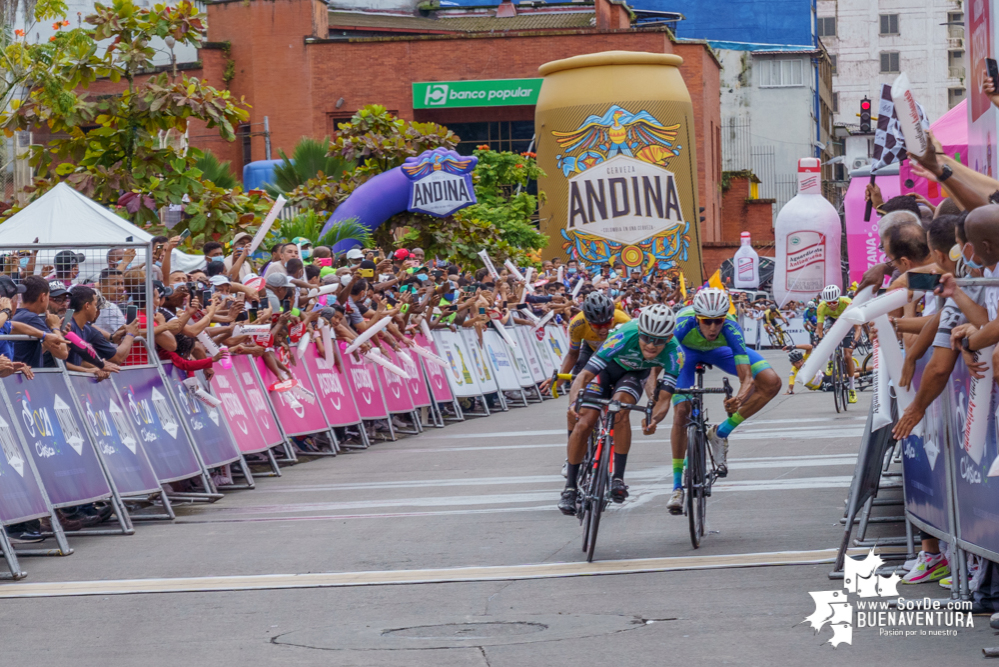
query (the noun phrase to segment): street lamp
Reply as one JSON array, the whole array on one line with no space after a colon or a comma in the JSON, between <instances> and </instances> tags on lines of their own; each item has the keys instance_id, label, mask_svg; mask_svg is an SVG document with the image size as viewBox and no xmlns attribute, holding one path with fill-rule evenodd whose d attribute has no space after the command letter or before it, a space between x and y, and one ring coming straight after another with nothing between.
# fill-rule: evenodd
<instances>
[{"instance_id":1,"label":"street lamp","mask_svg":"<svg viewBox=\"0 0 999 667\"><path fill-rule=\"evenodd\" d=\"M163 39L170 52L172 72L172 81L176 81L177 73L176 57L174 50L176 39L169 35Z\"/></svg>"}]
</instances>

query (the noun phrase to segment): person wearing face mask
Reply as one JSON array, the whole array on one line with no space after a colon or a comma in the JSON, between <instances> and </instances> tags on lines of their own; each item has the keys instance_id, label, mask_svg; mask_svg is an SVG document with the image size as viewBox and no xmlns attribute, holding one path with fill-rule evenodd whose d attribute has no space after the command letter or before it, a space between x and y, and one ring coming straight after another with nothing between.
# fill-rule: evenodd
<instances>
[{"instance_id":1,"label":"person wearing face mask","mask_svg":"<svg viewBox=\"0 0 999 667\"><path fill-rule=\"evenodd\" d=\"M961 245L961 260L968 269L981 271L983 277L992 278L999 276L999 213L999 206L994 204L975 209L967 215L963 227L966 237ZM986 287L981 301L988 311L989 323L980 328L970 323L956 327L952 333L952 345L961 346L963 338L969 338L968 344L971 350L979 350L999 342L999 320L997 316L999 309L999 288ZM941 286L942 292L946 297L950 292L947 284L942 281ZM960 228L957 240L961 243Z\"/></svg>"},{"instance_id":2,"label":"person wearing face mask","mask_svg":"<svg viewBox=\"0 0 999 667\"><path fill-rule=\"evenodd\" d=\"M209 241L204 244L202 249L206 259L206 267L216 263L224 267L225 258L224 255L224 248L222 244L214 241Z\"/></svg>"},{"instance_id":3,"label":"person wearing face mask","mask_svg":"<svg viewBox=\"0 0 999 667\"><path fill-rule=\"evenodd\" d=\"M313 253L313 246L310 240L304 237L295 237L291 242L295 244L299 251L299 258L306 264L310 264Z\"/></svg>"}]
</instances>

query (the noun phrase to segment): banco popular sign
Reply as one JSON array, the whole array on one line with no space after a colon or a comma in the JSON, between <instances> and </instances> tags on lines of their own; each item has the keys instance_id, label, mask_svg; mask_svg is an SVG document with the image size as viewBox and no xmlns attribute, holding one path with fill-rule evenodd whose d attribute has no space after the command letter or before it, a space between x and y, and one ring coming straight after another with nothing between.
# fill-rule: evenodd
<instances>
[{"instance_id":1,"label":"banco popular sign","mask_svg":"<svg viewBox=\"0 0 999 667\"><path fill-rule=\"evenodd\" d=\"M585 170L569 179L569 197L567 230L585 233L623 244L633 244L683 223L679 197L674 174L660 166L627 156L620 155Z\"/></svg>"},{"instance_id":2,"label":"banco popular sign","mask_svg":"<svg viewBox=\"0 0 999 667\"><path fill-rule=\"evenodd\" d=\"M525 105L536 105L542 79L514 79L438 82L421 82L412 84L414 109Z\"/></svg>"}]
</instances>

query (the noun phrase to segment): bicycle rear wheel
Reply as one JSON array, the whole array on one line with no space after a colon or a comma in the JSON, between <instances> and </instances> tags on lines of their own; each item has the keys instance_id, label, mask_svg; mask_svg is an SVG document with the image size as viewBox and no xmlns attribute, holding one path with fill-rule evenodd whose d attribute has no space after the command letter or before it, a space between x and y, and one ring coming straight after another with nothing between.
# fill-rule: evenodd
<instances>
[{"instance_id":1,"label":"bicycle rear wheel","mask_svg":"<svg viewBox=\"0 0 999 667\"><path fill-rule=\"evenodd\" d=\"M840 389L843 381L841 373L839 353L838 350L834 353L832 365L832 380L835 408L837 413L841 413L841 393Z\"/></svg>"},{"instance_id":2,"label":"bicycle rear wheel","mask_svg":"<svg viewBox=\"0 0 999 667\"><path fill-rule=\"evenodd\" d=\"M599 462L591 481L592 494L589 500L590 507L589 516L589 537L587 551L587 562L592 562L594 555L600 521L603 510L607 504L605 496L608 490L609 480L609 469L611 442L608 437L602 444Z\"/></svg>"},{"instance_id":3,"label":"bicycle rear wheel","mask_svg":"<svg viewBox=\"0 0 999 667\"><path fill-rule=\"evenodd\" d=\"M839 362L841 382L840 387L840 402L845 413L847 410L849 386L848 374L846 361L844 355L848 352L844 352L839 355Z\"/></svg>"},{"instance_id":4,"label":"bicycle rear wheel","mask_svg":"<svg viewBox=\"0 0 999 667\"><path fill-rule=\"evenodd\" d=\"M691 424L688 428L687 468L685 477L686 485L686 501L690 536L693 547L697 549L704 534L704 522L706 506L706 499L704 493L704 488L706 469L706 443L702 432L696 424Z\"/></svg>"}]
</instances>

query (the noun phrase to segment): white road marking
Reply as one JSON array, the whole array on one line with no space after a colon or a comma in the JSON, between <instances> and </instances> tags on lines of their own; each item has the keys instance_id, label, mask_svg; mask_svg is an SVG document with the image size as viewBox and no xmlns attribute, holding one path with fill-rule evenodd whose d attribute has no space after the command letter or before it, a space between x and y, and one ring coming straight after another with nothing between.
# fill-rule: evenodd
<instances>
[{"instance_id":1,"label":"white road marking","mask_svg":"<svg viewBox=\"0 0 999 667\"><path fill-rule=\"evenodd\" d=\"M561 429L524 431L514 431L479 433L439 435L430 434L424 437L444 440L455 439L462 440L480 438L523 437L566 434L566 429ZM744 423L748 427L766 424L802 424L807 425L816 422L823 422L830 421L845 422L866 421L866 414L864 417L822 418L803 418L789 419L755 420L751 419Z\"/></svg>"},{"instance_id":2,"label":"white road marking","mask_svg":"<svg viewBox=\"0 0 999 667\"><path fill-rule=\"evenodd\" d=\"M311 503L293 503L239 507L214 506L194 508L185 513L188 517L287 514L309 512L363 511L384 508L417 507L465 507L487 505L509 505L523 503L552 502L556 500L558 486L547 490L500 494L423 497ZM831 476L793 479L727 481L723 480L716 482L713 488L715 492L791 490L802 489L847 488L851 482L852 476ZM662 475L662 483L646 485L631 485L632 494L658 496L672 491L672 479Z\"/></svg>"},{"instance_id":3,"label":"white road marking","mask_svg":"<svg viewBox=\"0 0 999 667\"><path fill-rule=\"evenodd\" d=\"M269 493L295 493L325 491L338 491L467 486L494 486L518 484L545 484L561 482L562 478L558 475L524 475L520 476L456 478L347 483L320 485L308 485L259 489L257 495ZM774 469L855 465L857 456L853 454L837 454L829 455L739 458L729 459L729 469L733 471L748 469ZM652 468L635 470L628 474L628 480L647 480L661 478L666 475L672 476L672 468L668 466L660 466Z\"/></svg>"},{"instance_id":4,"label":"white road marking","mask_svg":"<svg viewBox=\"0 0 999 667\"><path fill-rule=\"evenodd\" d=\"M191 577L120 580L11 583L0 588L0 598L23 598L165 593L205 592L334 587L345 587L540 579L568 577L652 573L706 569L722 569L832 563L836 555L836 549L794 551L704 556L690 556L586 562L547 563L501 566L462 567L413 570ZM867 551L863 549L849 549L849 555L863 555Z\"/></svg>"}]
</instances>

